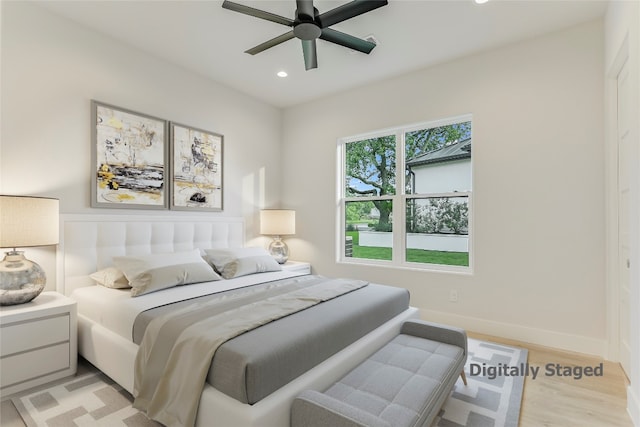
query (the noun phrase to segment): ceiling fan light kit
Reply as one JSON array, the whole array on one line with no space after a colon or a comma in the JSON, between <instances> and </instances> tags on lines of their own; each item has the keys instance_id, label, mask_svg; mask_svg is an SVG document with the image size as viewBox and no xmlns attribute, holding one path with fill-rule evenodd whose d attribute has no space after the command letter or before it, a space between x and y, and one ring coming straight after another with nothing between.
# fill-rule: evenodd
<instances>
[{"instance_id":1,"label":"ceiling fan light kit","mask_svg":"<svg viewBox=\"0 0 640 427\"><path fill-rule=\"evenodd\" d=\"M246 53L254 55L296 37L301 40L306 71L317 67L317 59L316 40L320 39L352 49L369 55L377 43L355 37L345 33L329 28L331 26L389 4L387 0L355 0L321 14L313 5L313 0L296 0L295 20L230 1L224 0L222 7L226 9L294 28L292 30L247 50Z\"/></svg>"}]
</instances>

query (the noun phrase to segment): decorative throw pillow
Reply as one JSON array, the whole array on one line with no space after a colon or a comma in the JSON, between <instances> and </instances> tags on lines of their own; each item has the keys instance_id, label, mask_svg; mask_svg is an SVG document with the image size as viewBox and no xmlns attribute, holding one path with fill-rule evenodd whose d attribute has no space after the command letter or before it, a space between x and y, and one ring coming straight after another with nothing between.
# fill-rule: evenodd
<instances>
[{"instance_id":1,"label":"decorative throw pillow","mask_svg":"<svg viewBox=\"0 0 640 427\"><path fill-rule=\"evenodd\" d=\"M186 252L167 253L133 256L113 257L114 265L123 272L132 288L131 295L137 296L181 285L220 280L221 278L201 256L199 249Z\"/></svg>"},{"instance_id":2,"label":"decorative throw pillow","mask_svg":"<svg viewBox=\"0 0 640 427\"><path fill-rule=\"evenodd\" d=\"M281 266L264 248L256 247L249 247L245 248L221 249L204 249L209 261L220 275L225 279L229 279L251 274L282 270Z\"/></svg>"},{"instance_id":3,"label":"decorative throw pillow","mask_svg":"<svg viewBox=\"0 0 640 427\"><path fill-rule=\"evenodd\" d=\"M90 277L98 284L109 288L122 289L130 288L129 282L122 272L118 269L114 267L108 267L91 274Z\"/></svg>"}]
</instances>

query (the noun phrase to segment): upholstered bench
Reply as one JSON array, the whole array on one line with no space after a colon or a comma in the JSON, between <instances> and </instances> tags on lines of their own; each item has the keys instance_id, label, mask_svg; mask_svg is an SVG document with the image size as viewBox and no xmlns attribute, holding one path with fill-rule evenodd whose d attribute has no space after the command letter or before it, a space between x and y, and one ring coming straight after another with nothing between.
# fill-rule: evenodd
<instances>
[{"instance_id":1,"label":"upholstered bench","mask_svg":"<svg viewBox=\"0 0 640 427\"><path fill-rule=\"evenodd\" d=\"M429 427L444 402L449 395L459 374L466 385L463 368L467 357L467 339L465 331L461 329L412 319L403 324L399 335L355 368L324 392L309 390L302 392L293 402L291 412L291 427Z\"/></svg>"}]
</instances>

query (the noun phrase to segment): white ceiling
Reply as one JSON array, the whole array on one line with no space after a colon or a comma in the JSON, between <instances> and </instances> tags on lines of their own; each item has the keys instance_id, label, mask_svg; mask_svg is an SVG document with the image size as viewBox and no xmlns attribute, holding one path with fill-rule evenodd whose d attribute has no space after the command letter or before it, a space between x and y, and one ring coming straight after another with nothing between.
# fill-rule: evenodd
<instances>
[{"instance_id":1,"label":"white ceiling","mask_svg":"<svg viewBox=\"0 0 640 427\"><path fill-rule=\"evenodd\" d=\"M47 0L37 2L51 11L159 57L280 107L287 107L347 89L467 55L596 19L604 14L607 2L591 0L492 0L482 6L471 0L390 0L388 5L331 27L358 37L375 36L379 43L370 56L318 40L318 69L305 71L300 40L293 39L254 56L248 55L244 51L274 37L289 31L288 27L224 9L221 1L66 1ZM234 0L238 3L265 10L289 18L294 19L295 0L262 1ZM349 1L315 0L314 5L322 13ZM290 76L280 79L275 73L284 69Z\"/></svg>"}]
</instances>

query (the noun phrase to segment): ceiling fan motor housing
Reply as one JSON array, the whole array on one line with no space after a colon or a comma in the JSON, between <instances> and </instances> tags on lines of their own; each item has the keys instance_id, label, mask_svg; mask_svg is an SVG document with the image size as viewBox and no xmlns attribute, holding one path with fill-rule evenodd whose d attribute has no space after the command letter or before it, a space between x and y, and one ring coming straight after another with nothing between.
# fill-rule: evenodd
<instances>
[{"instance_id":1,"label":"ceiling fan motor housing","mask_svg":"<svg viewBox=\"0 0 640 427\"><path fill-rule=\"evenodd\" d=\"M296 10L296 18L294 22L294 35L298 38L304 40L314 40L320 37L322 30L320 26L315 22L315 18L319 15L319 11L314 6L314 16L310 16L299 9Z\"/></svg>"},{"instance_id":2,"label":"ceiling fan motor housing","mask_svg":"<svg viewBox=\"0 0 640 427\"><path fill-rule=\"evenodd\" d=\"M310 22L302 22L294 26L294 35L298 38L304 40L314 40L321 36L322 31L321 28L314 23Z\"/></svg>"}]
</instances>

